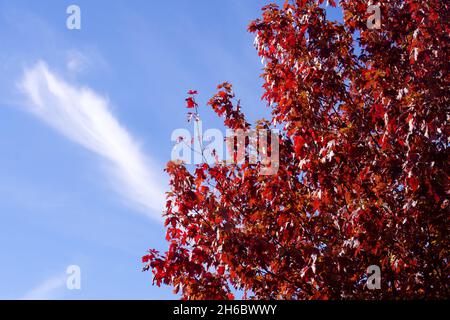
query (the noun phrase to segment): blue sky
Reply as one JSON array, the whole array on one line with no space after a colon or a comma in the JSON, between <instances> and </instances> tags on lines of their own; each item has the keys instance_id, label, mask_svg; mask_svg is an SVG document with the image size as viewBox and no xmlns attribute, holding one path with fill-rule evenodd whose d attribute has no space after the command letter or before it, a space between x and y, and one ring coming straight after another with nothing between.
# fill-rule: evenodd
<instances>
[{"instance_id":1,"label":"blue sky","mask_svg":"<svg viewBox=\"0 0 450 320\"><path fill-rule=\"evenodd\" d=\"M172 150L171 133L178 128L193 130L187 122L184 100L189 89L198 89L204 129L221 127L221 122L203 104L214 94L216 85L224 81L232 82L237 95L242 101L244 111L251 122L269 113L260 100L262 65L253 47L253 36L246 31L248 23L259 16L263 1L254 0L140 1L50 1L0 0L0 169L0 299L36 298L43 299L166 299L175 298L170 289L151 286L151 273L142 273L140 258L148 248L165 249L164 229L159 219L168 179L163 170ZM78 265L81 269L81 290L68 290L65 285L65 271L68 265ZM81 30L67 30L66 25L66 7L76 3L81 9Z\"/></svg>"},{"instance_id":2,"label":"blue sky","mask_svg":"<svg viewBox=\"0 0 450 320\"><path fill-rule=\"evenodd\" d=\"M139 1L10 1L0 1L0 139L1 154L0 166L0 298L89 299L95 298L154 299L176 298L169 289L151 286L151 273L141 273L140 258L149 247L165 249L164 229L155 217L160 214L156 193L166 191L168 178L162 171L172 151L171 132L178 128L192 129L186 122L184 103L187 90L194 88L200 91L199 101L203 103L214 93L216 85L224 81L232 82L251 120L267 113L260 102L261 90L258 76L261 72L261 64L252 45L254 37L246 31L247 22L259 16L261 1ZM65 285L67 266L74 264L81 267L81 290L68 290ZM66 25L66 7L76 3L81 9L81 30L67 30ZM83 134L83 124L72 117L91 120L97 117L106 124L91 135ZM220 120L203 107L202 115L205 129L220 126ZM117 152L102 146L109 138L122 141ZM146 184L147 193L126 195L126 189ZM58 87L52 89L69 91L69 99L48 90L50 79ZM121 176L124 164L138 167L130 178ZM76 110L83 95L87 100L84 113ZM38 90L40 105L32 96L33 90ZM100 105L91 107L100 112L92 114L89 103Z\"/></svg>"}]
</instances>

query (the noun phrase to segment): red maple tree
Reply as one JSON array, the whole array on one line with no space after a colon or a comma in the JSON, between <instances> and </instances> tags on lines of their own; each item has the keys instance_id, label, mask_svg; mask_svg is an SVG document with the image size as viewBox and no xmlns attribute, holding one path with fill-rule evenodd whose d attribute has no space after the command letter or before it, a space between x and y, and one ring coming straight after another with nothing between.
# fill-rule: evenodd
<instances>
[{"instance_id":1,"label":"red maple tree","mask_svg":"<svg viewBox=\"0 0 450 320\"><path fill-rule=\"evenodd\" d=\"M273 4L264 7L262 17L249 25L249 31L255 33L258 53L264 60L264 99L272 111L272 121L259 121L256 128L283 127L279 136L279 167L275 175L260 175L261 163L198 165L191 171L182 163L169 162L166 170L171 177L165 213L169 248L163 255L152 249L143 257L144 269L153 271L154 283L170 285L186 299L232 299L234 292L242 292L244 298L269 299L375 299L449 298L449 227L448 172L449 138L447 133L449 78L449 29L448 1L393 0L381 2L381 29L371 29L366 25L370 15L367 0L340 0L344 20L340 22L328 20L321 0L286 1L283 7ZM225 82L209 103L229 128L251 130L235 101L231 85ZM375 264L381 268L381 290L368 290L366 268ZM189 91L188 106L197 109L194 91Z\"/></svg>"}]
</instances>

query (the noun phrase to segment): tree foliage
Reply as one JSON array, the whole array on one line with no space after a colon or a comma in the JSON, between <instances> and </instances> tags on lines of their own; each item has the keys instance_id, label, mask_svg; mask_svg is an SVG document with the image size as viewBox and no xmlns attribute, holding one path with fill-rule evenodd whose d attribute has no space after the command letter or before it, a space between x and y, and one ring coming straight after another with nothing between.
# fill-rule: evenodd
<instances>
[{"instance_id":1,"label":"tree foliage","mask_svg":"<svg viewBox=\"0 0 450 320\"><path fill-rule=\"evenodd\" d=\"M185 164L169 162L166 169L170 176L171 191L167 193L166 219L168 250L162 254L152 249L143 258L146 270L152 269L155 283L170 285L186 299L231 299L235 290L243 292L245 298L268 299L344 299L449 298L448 150L449 142L447 123L449 99L449 30L448 2L440 0L394 0L381 3L381 29L369 29L366 24L370 14L367 0L344 0L339 3L344 19L340 22L328 20L321 0L288 1L282 6L272 4L264 7L262 17L249 24L249 31L255 34L257 52L264 61L264 99L272 112L272 121L258 121L257 128L281 126L278 172L273 175L259 175L261 163L199 165L189 171ZM229 128L249 130L250 126L235 101L231 85L225 82L208 103ZM381 267L381 290L370 290L366 287L367 269L371 264ZM188 99L188 107L198 107L192 90Z\"/></svg>"}]
</instances>

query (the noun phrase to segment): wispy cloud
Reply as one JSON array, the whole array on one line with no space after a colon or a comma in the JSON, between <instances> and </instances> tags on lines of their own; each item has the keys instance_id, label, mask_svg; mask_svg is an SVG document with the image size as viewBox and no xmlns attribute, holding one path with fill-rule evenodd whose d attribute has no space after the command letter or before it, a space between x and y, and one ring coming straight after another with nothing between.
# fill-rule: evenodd
<instances>
[{"instance_id":1,"label":"wispy cloud","mask_svg":"<svg viewBox=\"0 0 450 320\"><path fill-rule=\"evenodd\" d=\"M52 277L47 279L36 287L32 289L23 296L20 300L44 300L55 299L58 292L62 290L65 285L67 276L64 274Z\"/></svg>"},{"instance_id":2,"label":"wispy cloud","mask_svg":"<svg viewBox=\"0 0 450 320\"><path fill-rule=\"evenodd\" d=\"M27 105L29 111L71 140L92 151L98 155L109 164L108 176L114 188L133 206L153 218L160 219L164 201L164 194L159 182L151 168L155 166L144 156L135 140L119 122L110 111L109 101L87 87L78 87L67 82L50 70L44 62L40 62L31 68L26 69L19 85L30 101Z\"/></svg>"},{"instance_id":3,"label":"wispy cloud","mask_svg":"<svg viewBox=\"0 0 450 320\"><path fill-rule=\"evenodd\" d=\"M67 67L70 72L75 73L83 71L89 64L89 60L84 54L79 51L75 50L70 50L67 55Z\"/></svg>"},{"instance_id":4,"label":"wispy cloud","mask_svg":"<svg viewBox=\"0 0 450 320\"><path fill-rule=\"evenodd\" d=\"M82 73L88 71L92 69L99 69L103 71L109 71L109 66L107 62L95 47L89 46L84 46L81 50L75 49L71 49L66 51L66 66L68 70L71 74L75 74Z\"/></svg>"}]
</instances>

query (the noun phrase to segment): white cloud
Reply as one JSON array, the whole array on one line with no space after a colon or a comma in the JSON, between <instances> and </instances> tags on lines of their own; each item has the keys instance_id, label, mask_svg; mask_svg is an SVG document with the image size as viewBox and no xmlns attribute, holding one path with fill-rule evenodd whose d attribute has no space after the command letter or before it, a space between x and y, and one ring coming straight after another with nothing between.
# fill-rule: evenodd
<instances>
[{"instance_id":1,"label":"white cloud","mask_svg":"<svg viewBox=\"0 0 450 320\"><path fill-rule=\"evenodd\" d=\"M79 51L73 50L67 52L67 68L70 72L75 73L80 72L87 68L89 64L89 59L87 59L85 55Z\"/></svg>"},{"instance_id":2,"label":"white cloud","mask_svg":"<svg viewBox=\"0 0 450 320\"><path fill-rule=\"evenodd\" d=\"M66 55L66 66L68 71L72 74L76 74L86 72L92 69L99 69L103 71L109 71L109 66L107 62L103 57L97 50L96 48L91 47L83 47L82 50L73 49L67 50Z\"/></svg>"},{"instance_id":3,"label":"white cloud","mask_svg":"<svg viewBox=\"0 0 450 320\"><path fill-rule=\"evenodd\" d=\"M62 275L49 278L42 283L25 294L20 300L44 300L55 299L58 292L62 290L66 283L66 275L62 273Z\"/></svg>"},{"instance_id":4,"label":"white cloud","mask_svg":"<svg viewBox=\"0 0 450 320\"><path fill-rule=\"evenodd\" d=\"M66 82L54 73L50 71L44 62L39 62L33 68L26 69L19 86L29 99L27 107L29 111L68 138L97 154L109 164L108 177L113 186L129 203L142 212L160 221L164 200L164 194L157 178L150 168L160 169L150 163L142 153L138 145L124 127L119 123L110 110L109 103L106 99L87 87L77 87Z\"/></svg>"}]
</instances>

